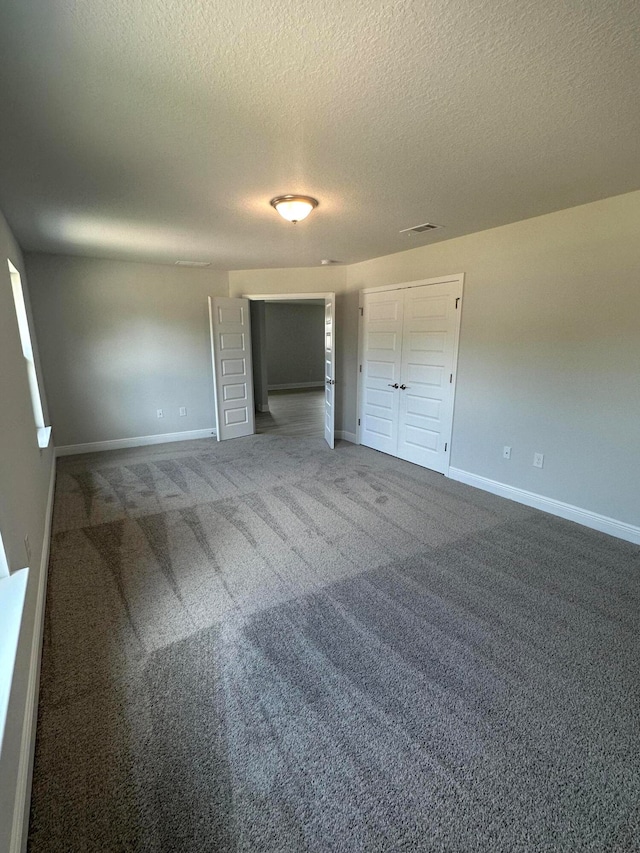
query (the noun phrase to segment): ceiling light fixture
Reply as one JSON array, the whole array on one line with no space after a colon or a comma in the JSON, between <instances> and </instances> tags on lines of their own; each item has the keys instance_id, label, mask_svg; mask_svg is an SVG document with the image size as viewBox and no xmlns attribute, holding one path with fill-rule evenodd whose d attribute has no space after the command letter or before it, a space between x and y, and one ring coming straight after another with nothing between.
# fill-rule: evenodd
<instances>
[{"instance_id":1,"label":"ceiling light fixture","mask_svg":"<svg viewBox=\"0 0 640 853\"><path fill-rule=\"evenodd\" d=\"M312 210L317 207L319 202L314 198L306 196L296 195L283 195L272 199L270 203L278 212L282 217L294 224L307 217Z\"/></svg>"}]
</instances>

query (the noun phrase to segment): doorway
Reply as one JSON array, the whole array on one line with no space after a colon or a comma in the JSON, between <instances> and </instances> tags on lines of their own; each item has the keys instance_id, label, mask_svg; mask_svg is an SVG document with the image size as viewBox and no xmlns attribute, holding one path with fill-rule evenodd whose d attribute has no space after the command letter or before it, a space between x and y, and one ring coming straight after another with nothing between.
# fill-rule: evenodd
<instances>
[{"instance_id":1,"label":"doorway","mask_svg":"<svg viewBox=\"0 0 640 853\"><path fill-rule=\"evenodd\" d=\"M297 437L323 437L334 429L327 430L327 414L333 421L333 364L327 372L326 354L332 355L333 345L332 298L327 306L327 295L314 294L290 296L249 297L250 305L256 432Z\"/></svg>"},{"instance_id":2,"label":"doorway","mask_svg":"<svg viewBox=\"0 0 640 853\"><path fill-rule=\"evenodd\" d=\"M322 329L322 383L319 375L310 383L320 391L309 402L306 417L299 417L300 399L289 397L285 405L280 405L280 418L284 420L295 410L298 423L290 426L299 435L308 435L309 422L305 433L305 420L322 406L322 434L329 447L333 449L335 440L335 293L287 294L259 294L240 297L209 297L209 313L213 368L214 406L216 422L216 437L218 441L255 434L256 428L256 408L259 415L270 415L268 368L258 352L254 378L252 349L263 350L266 346L266 330L259 321L259 315L265 311L257 307L251 308L253 303L323 304L324 322ZM297 388L299 380L289 383L274 383L285 387L274 387L272 391L307 391L305 387ZM271 426L278 429L277 422ZM277 410L279 401L274 401Z\"/></svg>"}]
</instances>

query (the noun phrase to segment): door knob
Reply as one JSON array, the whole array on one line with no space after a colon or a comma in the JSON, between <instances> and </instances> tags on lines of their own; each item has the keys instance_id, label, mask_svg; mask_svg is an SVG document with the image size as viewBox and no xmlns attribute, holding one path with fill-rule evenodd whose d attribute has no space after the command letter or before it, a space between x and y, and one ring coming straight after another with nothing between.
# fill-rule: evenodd
<instances>
[{"instance_id":1,"label":"door knob","mask_svg":"<svg viewBox=\"0 0 640 853\"><path fill-rule=\"evenodd\" d=\"M404 384L402 384L399 386L401 390L405 390L409 387Z\"/></svg>"},{"instance_id":2,"label":"door knob","mask_svg":"<svg viewBox=\"0 0 640 853\"><path fill-rule=\"evenodd\" d=\"M398 389L399 387L398 383L393 383L395 384L388 383L388 387L392 387L393 388Z\"/></svg>"}]
</instances>

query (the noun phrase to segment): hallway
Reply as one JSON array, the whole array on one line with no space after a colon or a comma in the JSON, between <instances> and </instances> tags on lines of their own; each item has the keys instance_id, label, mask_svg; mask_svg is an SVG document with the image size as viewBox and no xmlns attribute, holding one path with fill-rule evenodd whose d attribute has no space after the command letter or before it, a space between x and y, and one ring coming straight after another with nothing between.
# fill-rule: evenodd
<instances>
[{"instance_id":1,"label":"hallway","mask_svg":"<svg viewBox=\"0 0 640 853\"><path fill-rule=\"evenodd\" d=\"M256 412L256 432L260 434L267 433L286 436L305 437L324 437L324 388L313 388L311 389L298 389L283 391L271 391L268 398L270 411L264 413Z\"/></svg>"}]
</instances>

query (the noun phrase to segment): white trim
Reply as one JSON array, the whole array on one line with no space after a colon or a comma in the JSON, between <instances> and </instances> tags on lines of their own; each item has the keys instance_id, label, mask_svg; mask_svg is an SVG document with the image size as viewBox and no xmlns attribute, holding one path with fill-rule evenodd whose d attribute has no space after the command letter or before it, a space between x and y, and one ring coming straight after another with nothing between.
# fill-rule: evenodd
<instances>
[{"instance_id":1,"label":"white trim","mask_svg":"<svg viewBox=\"0 0 640 853\"><path fill-rule=\"evenodd\" d=\"M347 441L354 444L358 444L356 433L340 430L335 430L335 437L342 440Z\"/></svg>"},{"instance_id":2,"label":"white trim","mask_svg":"<svg viewBox=\"0 0 640 853\"><path fill-rule=\"evenodd\" d=\"M72 445L60 446L55 448L55 453L57 457L104 451L167 443L197 439L215 437L216 433L215 428L163 434L142 436Z\"/></svg>"},{"instance_id":3,"label":"white trim","mask_svg":"<svg viewBox=\"0 0 640 853\"><path fill-rule=\"evenodd\" d=\"M215 434L218 441L221 433L220 430L219 416L220 416L217 400L218 399L216 385L216 361L214 343L214 337L213 326L214 322L213 305L213 296L208 297L208 312L209 320L210 342L211 358L212 374L215 424Z\"/></svg>"},{"instance_id":4,"label":"white trim","mask_svg":"<svg viewBox=\"0 0 640 853\"><path fill-rule=\"evenodd\" d=\"M38 428L37 432L38 438L38 445L40 449L46 449L49 445L51 440L52 426L44 427Z\"/></svg>"},{"instance_id":5,"label":"white trim","mask_svg":"<svg viewBox=\"0 0 640 853\"><path fill-rule=\"evenodd\" d=\"M335 292L310 292L308 293L288 293L266 294L242 294L242 297L251 301L263 301L268 302L300 300L322 299L326 299L335 297Z\"/></svg>"},{"instance_id":6,"label":"white trim","mask_svg":"<svg viewBox=\"0 0 640 853\"><path fill-rule=\"evenodd\" d=\"M464 282L464 272L454 274L421 280L405 282L362 289L359 293L365 294L417 287L428 285L440 284L450 282ZM364 304L360 301L360 305Z\"/></svg>"},{"instance_id":7,"label":"white trim","mask_svg":"<svg viewBox=\"0 0 640 853\"><path fill-rule=\"evenodd\" d=\"M312 382L302 382L268 385L268 391L283 390L305 389L316 388L323 388L325 384L324 379Z\"/></svg>"},{"instance_id":8,"label":"white trim","mask_svg":"<svg viewBox=\"0 0 640 853\"><path fill-rule=\"evenodd\" d=\"M640 544L640 527L624 522L554 499L477 475L463 470L451 467L449 471L449 477L453 479L466 484L517 502L549 513L636 544Z\"/></svg>"},{"instance_id":9,"label":"white trim","mask_svg":"<svg viewBox=\"0 0 640 853\"><path fill-rule=\"evenodd\" d=\"M52 462L44 530L36 604L34 616L34 628L31 649L27 689L13 817L12 832L9 853L22 853L26 848L34 755L41 659L44 627L44 618L51 534L56 472L55 458Z\"/></svg>"}]
</instances>

